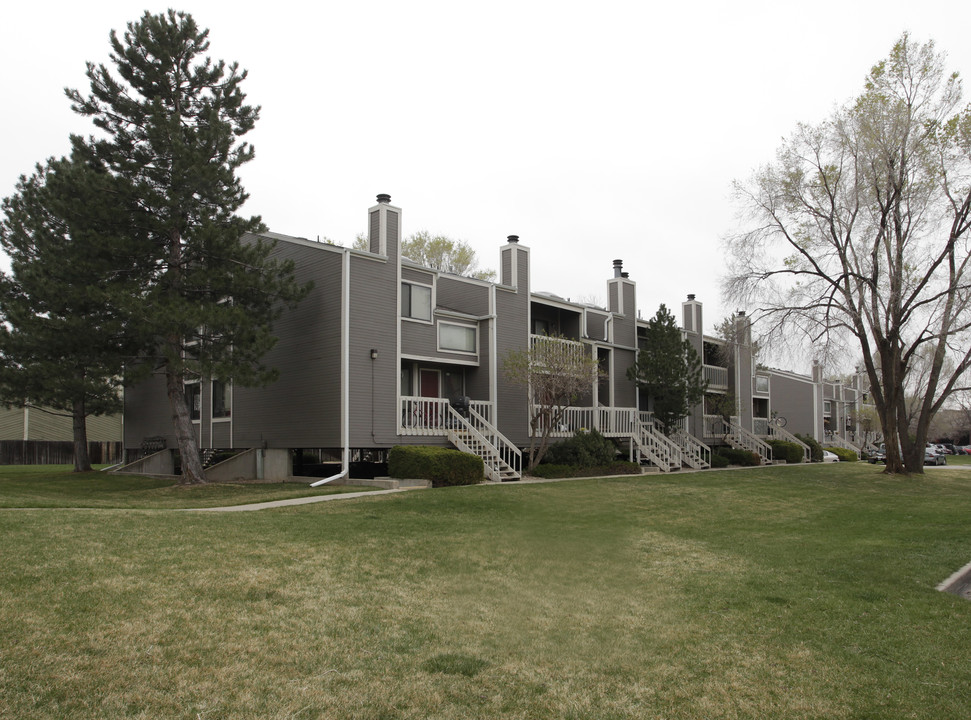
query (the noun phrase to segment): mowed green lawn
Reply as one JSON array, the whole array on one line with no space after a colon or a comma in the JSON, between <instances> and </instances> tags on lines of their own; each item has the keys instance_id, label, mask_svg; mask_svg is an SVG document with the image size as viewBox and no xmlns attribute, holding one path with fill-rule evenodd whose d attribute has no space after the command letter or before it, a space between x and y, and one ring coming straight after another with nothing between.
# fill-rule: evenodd
<instances>
[{"instance_id":1,"label":"mowed green lawn","mask_svg":"<svg viewBox=\"0 0 971 720\"><path fill-rule=\"evenodd\" d=\"M427 490L248 513L219 514L127 509L0 509L0 717L17 718L788 718L967 718L971 704L971 603L933 588L971 559L971 466L932 468L920 479L885 477L878 466L844 463L633 478Z\"/></svg>"},{"instance_id":2,"label":"mowed green lawn","mask_svg":"<svg viewBox=\"0 0 971 720\"><path fill-rule=\"evenodd\" d=\"M259 503L298 497L366 491L375 488L324 485L318 488L308 487L313 478L306 478L306 482L270 483L226 483L192 486L174 485L171 479L107 474L96 470L88 473L72 473L70 465L58 466L0 466L0 508L93 508L172 509L217 507L227 505Z\"/></svg>"}]
</instances>

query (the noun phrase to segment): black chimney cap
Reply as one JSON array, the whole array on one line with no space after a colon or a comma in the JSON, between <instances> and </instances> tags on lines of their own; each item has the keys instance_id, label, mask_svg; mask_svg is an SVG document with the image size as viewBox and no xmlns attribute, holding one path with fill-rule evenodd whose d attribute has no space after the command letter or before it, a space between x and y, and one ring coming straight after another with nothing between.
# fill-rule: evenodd
<instances>
[{"instance_id":1,"label":"black chimney cap","mask_svg":"<svg viewBox=\"0 0 971 720\"><path fill-rule=\"evenodd\" d=\"M687 297L688 301L694 301L696 296L694 295L696 294L688 294Z\"/></svg>"},{"instance_id":2,"label":"black chimney cap","mask_svg":"<svg viewBox=\"0 0 971 720\"><path fill-rule=\"evenodd\" d=\"M377 194L377 202L383 204L388 204L391 200L391 196L388 194Z\"/></svg>"},{"instance_id":3,"label":"black chimney cap","mask_svg":"<svg viewBox=\"0 0 971 720\"><path fill-rule=\"evenodd\" d=\"M514 244L519 242L519 236L517 235L510 235L508 236L507 237L507 241Z\"/></svg>"},{"instance_id":4,"label":"black chimney cap","mask_svg":"<svg viewBox=\"0 0 971 720\"><path fill-rule=\"evenodd\" d=\"M627 279L629 278L629 272L624 271L624 272L621 273L621 277Z\"/></svg>"}]
</instances>

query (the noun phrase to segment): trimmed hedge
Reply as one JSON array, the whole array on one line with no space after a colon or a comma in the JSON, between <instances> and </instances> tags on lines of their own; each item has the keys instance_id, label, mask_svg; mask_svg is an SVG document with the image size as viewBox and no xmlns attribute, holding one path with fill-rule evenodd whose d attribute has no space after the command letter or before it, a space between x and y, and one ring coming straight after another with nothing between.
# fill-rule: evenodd
<instances>
[{"instance_id":1,"label":"trimmed hedge","mask_svg":"<svg viewBox=\"0 0 971 720\"><path fill-rule=\"evenodd\" d=\"M533 476L549 479L556 478L591 477L626 474L636 475L641 473L641 467L636 463L621 461L613 462L596 466L584 466L542 463L529 472Z\"/></svg>"},{"instance_id":2,"label":"trimmed hedge","mask_svg":"<svg viewBox=\"0 0 971 720\"><path fill-rule=\"evenodd\" d=\"M859 460L857 453L850 449L838 447L826 447L824 449L837 455L841 462L855 462Z\"/></svg>"},{"instance_id":3,"label":"trimmed hedge","mask_svg":"<svg viewBox=\"0 0 971 720\"><path fill-rule=\"evenodd\" d=\"M748 466L757 466L761 464L759 455L753 452L722 446L713 451L713 457L717 454L727 459L729 464L733 465Z\"/></svg>"},{"instance_id":4,"label":"trimmed hedge","mask_svg":"<svg viewBox=\"0 0 971 720\"><path fill-rule=\"evenodd\" d=\"M550 446L547 450L541 462L545 464L590 467L607 465L615 461L617 454L617 448L611 440L605 437L596 430L585 431L581 430L576 432L573 437L565 439Z\"/></svg>"},{"instance_id":5,"label":"trimmed hedge","mask_svg":"<svg viewBox=\"0 0 971 720\"><path fill-rule=\"evenodd\" d=\"M822 462L823 456L823 450L821 445L813 438L807 435L802 435L796 434L796 437L809 446L811 451L811 462Z\"/></svg>"},{"instance_id":6,"label":"trimmed hedge","mask_svg":"<svg viewBox=\"0 0 971 720\"><path fill-rule=\"evenodd\" d=\"M441 487L478 484L484 481L484 462L480 457L453 449L430 446L395 446L390 450L388 460L388 471L390 476L396 478L413 478L430 480L433 487Z\"/></svg>"},{"instance_id":7,"label":"trimmed hedge","mask_svg":"<svg viewBox=\"0 0 971 720\"><path fill-rule=\"evenodd\" d=\"M776 439L767 441L772 448L774 460L785 460L787 464L796 464L801 463L804 457L804 449L798 444Z\"/></svg>"},{"instance_id":8,"label":"trimmed hedge","mask_svg":"<svg viewBox=\"0 0 971 720\"><path fill-rule=\"evenodd\" d=\"M711 468L716 469L727 468L730 464L729 459L726 457L717 453L716 451L711 454Z\"/></svg>"}]
</instances>

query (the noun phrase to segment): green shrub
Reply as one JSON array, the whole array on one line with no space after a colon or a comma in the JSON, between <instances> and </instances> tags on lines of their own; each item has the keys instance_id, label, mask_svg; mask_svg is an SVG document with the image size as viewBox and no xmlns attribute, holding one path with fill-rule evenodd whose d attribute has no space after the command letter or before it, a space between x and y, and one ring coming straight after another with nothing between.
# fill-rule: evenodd
<instances>
[{"instance_id":1,"label":"green shrub","mask_svg":"<svg viewBox=\"0 0 971 720\"><path fill-rule=\"evenodd\" d=\"M625 461L615 461L603 465L595 466L584 466L553 464L540 464L529 473L535 477L548 478L592 477L625 474L640 474L641 470L639 464Z\"/></svg>"},{"instance_id":2,"label":"green shrub","mask_svg":"<svg viewBox=\"0 0 971 720\"><path fill-rule=\"evenodd\" d=\"M823 448L837 455L841 462L855 462L859 459L856 452L847 448L833 447Z\"/></svg>"},{"instance_id":3,"label":"green shrub","mask_svg":"<svg viewBox=\"0 0 971 720\"><path fill-rule=\"evenodd\" d=\"M823 450L820 444L812 437L797 434L796 437L809 446L811 451L811 458L812 462L822 462Z\"/></svg>"},{"instance_id":4,"label":"green shrub","mask_svg":"<svg viewBox=\"0 0 971 720\"><path fill-rule=\"evenodd\" d=\"M732 465L749 466L757 466L761 464L760 458L758 454L746 450L736 449L725 446L720 446L713 453L720 455L728 460L728 463Z\"/></svg>"},{"instance_id":5,"label":"green shrub","mask_svg":"<svg viewBox=\"0 0 971 720\"><path fill-rule=\"evenodd\" d=\"M727 468L730 463L727 457L726 457L715 452L711 456L711 468L715 469L722 468Z\"/></svg>"},{"instance_id":6,"label":"green shrub","mask_svg":"<svg viewBox=\"0 0 971 720\"><path fill-rule=\"evenodd\" d=\"M389 476L397 478L415 478L431 480L433 487L439 487L476 484L484 481L484 463L481 457L451 449L429 446L394 446L389 453L388 464Z\"/></svg>"},{"instance_id":7,"label":"green shrub","mask_svg":"<svg viewBox=\"0 0 971 720\"><path fill-rule=\"evenodd\" d=\"M775 439L767 441L773 450L773 460L785 460L787 464L796 464L801 463L804 457L804 451L802 447L796 443Z\"/></svg>"},{"instance_id":8,"label":"green shrub","mask_svg":"<svg viewBox=\"0 0 971 720\"><path fill-rule=\"evenodd\" d=\"M595 430L585 431L581 430L576 432L573 437L561 441L550 446L544 456L542 463L561 465L570 465L588 467L607 465L616 459L617 449L613 442Z\"/></svg>"}]
</instances>

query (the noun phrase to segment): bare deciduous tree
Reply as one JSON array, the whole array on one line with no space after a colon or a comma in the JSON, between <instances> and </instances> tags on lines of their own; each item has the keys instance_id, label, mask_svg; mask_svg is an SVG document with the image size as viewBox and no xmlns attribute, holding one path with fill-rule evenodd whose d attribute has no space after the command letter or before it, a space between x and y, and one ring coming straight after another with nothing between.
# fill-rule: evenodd
<instances>
[{"instance_id":1,"label":"bare deciduous tree","mask_svg":"<svg viewBox=\"0 0 971 720\"><path fill-rule=\"evenodd\" d=\"M509 381L522 386L531 394L529 418L531 432L528 469L532 470L541 461L547 450L552 432L562 425L566 409L582 395L591 391L599 376L598 362L589 352L588 346L555 335L537 338L528 350L510 351L503 360L503 371Z\"/></svg>"},{"instance_id":2,"label":"bare deciduous tree","mask_svg":"<svg viewBox=\"0 0 971 720\"><path fill-rule=\"evenodd\" d=\"M905 33L895 45L889 57L871 68L862 94L818 126L800 125L778 152L777 162L760 170L748 184L736 186L740 199L750 214L751 227L727 240L731 263L724 294L732 300L757 305L763 337L792 335L799 330L817 349L850 340L860 348L887 445L887 472L922 472L923 449L931 419L950 394L958 390L971 363L971 285L969 281L969 227L971 223L971 107L961 108L961 80L944 70L944 60L931 43L915 45ZM912 371L917 357L929 357L916 409L915 438L907 434L907 396L914 385Z\"/></svg>"}]
</instances>

